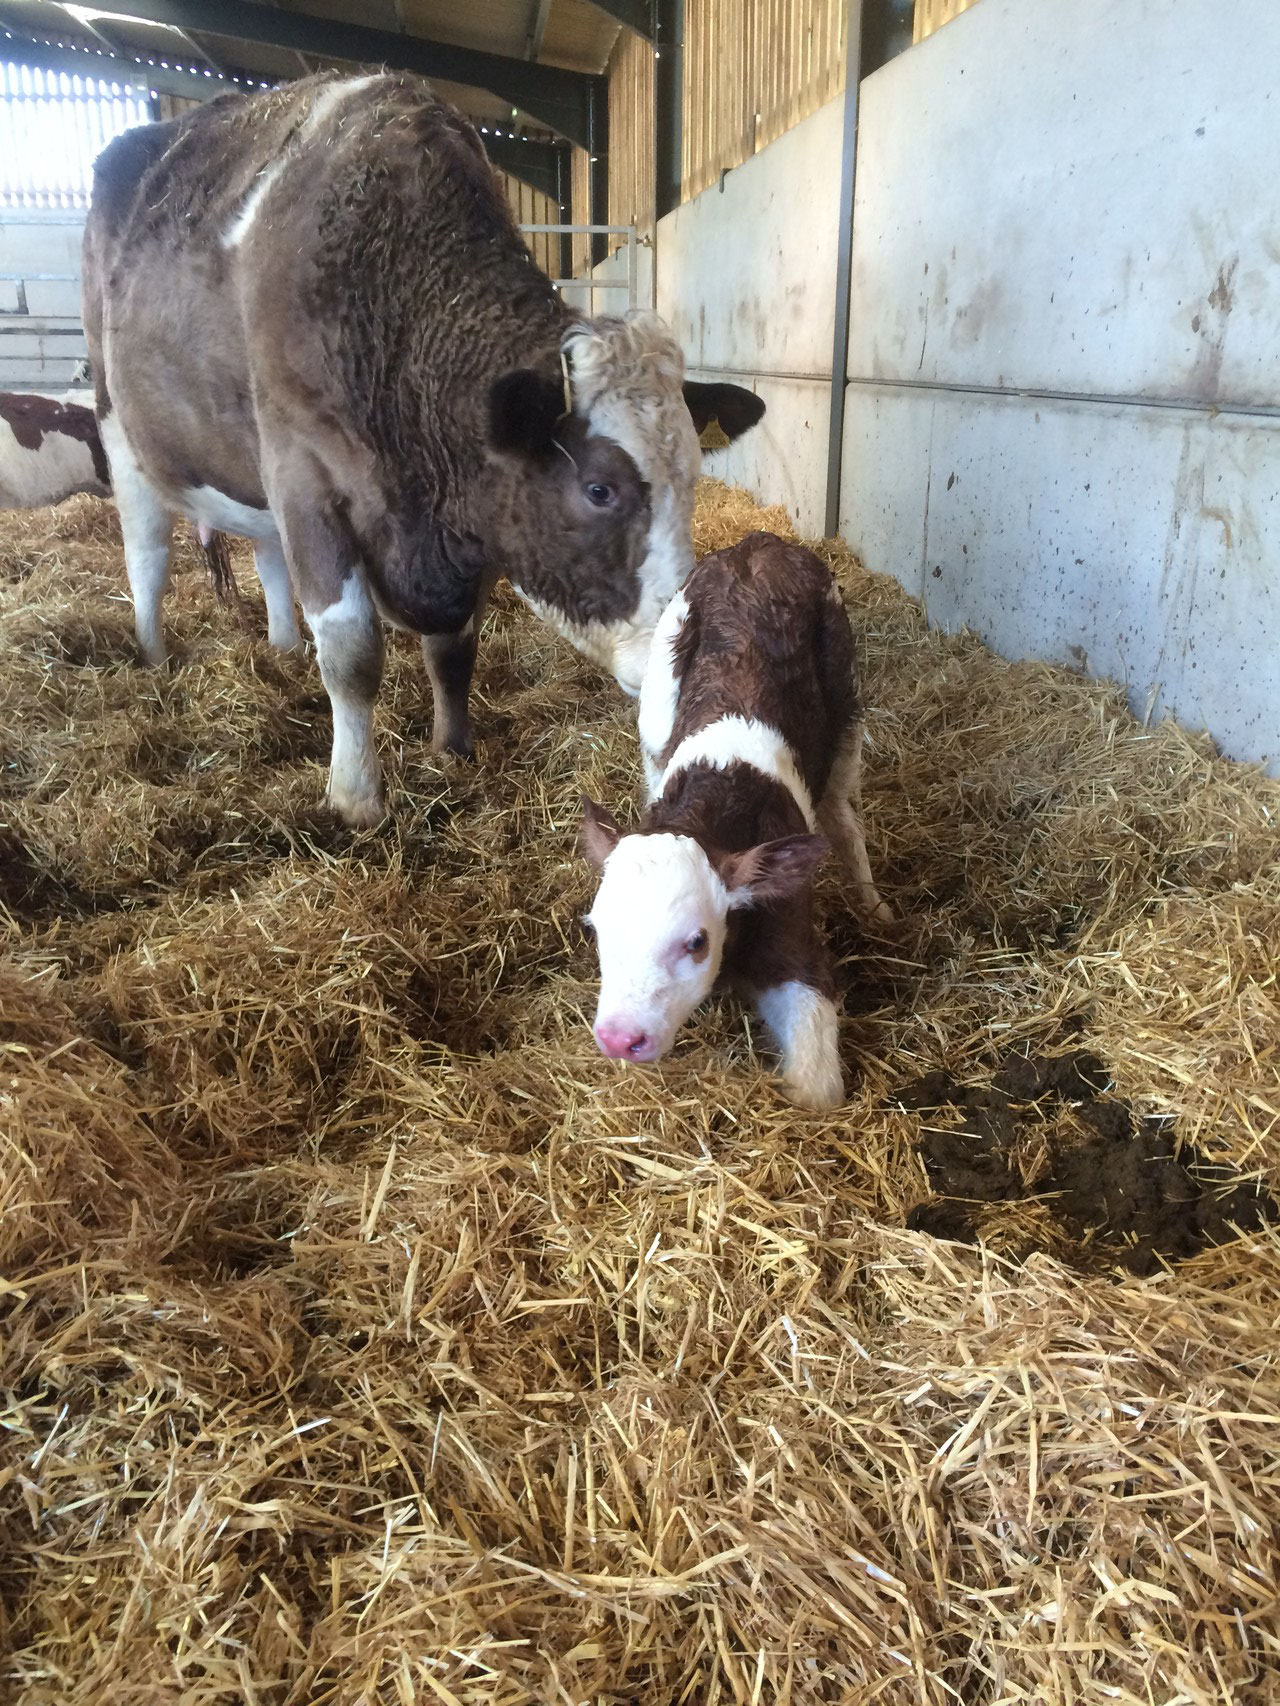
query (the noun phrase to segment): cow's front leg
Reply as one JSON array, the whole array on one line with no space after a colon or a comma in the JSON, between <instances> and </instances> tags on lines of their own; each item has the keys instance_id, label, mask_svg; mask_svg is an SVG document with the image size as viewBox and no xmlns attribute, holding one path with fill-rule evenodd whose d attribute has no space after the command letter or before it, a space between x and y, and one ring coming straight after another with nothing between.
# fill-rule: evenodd
<instances>
[{"instance_id":1,"label":"cow's front leg","mask_svg":"<svg viewBox=\"0 0 1280 1706\"><path fill-rule=\"evenodd\" d=\"M432 750L438 753L453 753L469 759L474 755L474 733L469 710L469 696L477 653L479 632L491 587L481 586L474 612L466 624L454 633L423 635L422 650L433 692L433 721Z\"/></svg>"},{"instance_id":2,"label":"cow's front leg","mask_svg":"<svg viewBox=\"0 0 1280 1706\"><path fill-rule=\"evenodd\" d=\"M309 607L304 596L304 612L314 638L321 675L332 706L333 740L328 792L329 801L345 822L355 827L371 827L385 815L381 773L373 739L373 709L381 679L384 656L384 634L361 571L351 568L343 578L338 597L318 608Z\"/></svg>"},{"instance_id":3,"label":"cow's front leg","mask_svg":"<svg viewBox=\"0 0 1280 1706\"><path fill-rule=\"evenodd\" d=\"M455 633L422 636L422 650L433 693L432 750L438 753L451 753L470 758L474 755L474 735L469 712L469 693L478 646L477 623L474 615L463 628Z\"/></svg>"},{"instance_id":4,"label":"cow's front leg","mask_svg":"<svg viewBox=\"0 0 1280 1706\"><path fill-rule=\"evenodd\" d=\"M373 739L373 708L383 671L384 635L348 524L335 510L323 476L311 454L290 437L287 426L273 421L264 431L264 473L269 505L278 525L288 570L316 645L318 663L332 709L333 737L328 799L340 816L353 827L370 827L384 816L381 774Z\"/></svg>"}]
</instances>

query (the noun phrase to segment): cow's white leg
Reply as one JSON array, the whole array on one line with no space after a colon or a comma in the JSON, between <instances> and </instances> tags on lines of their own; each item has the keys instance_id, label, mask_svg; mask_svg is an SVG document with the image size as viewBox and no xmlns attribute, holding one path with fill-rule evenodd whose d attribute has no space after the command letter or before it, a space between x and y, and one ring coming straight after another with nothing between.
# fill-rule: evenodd
<instances>
[{"instance_id":1,"label":"cow's white leg","mask_svg":"<svg viewBox=\"0 0 1280 1706\"><path fill-rule=\"evenodd\" d=\"M862 724L857 724L834 761L826 791L817 808L819 825L853 879L858 910L869 920L883 924L893 922L894 914L878 893L871 873L862 824L860 778L863 737Z\"/></svg>"},{"instance_id":2,"label":"cow's white leg","mask_svg":"<svg viewBox=\"0 0 1280 1706\"><path fill-rule=\"evenodd\" d=\"M120 516L127 573L134 607L137 642L144 661L155 668L164 664L168 655L163 632L162 606L170 575L174 515L140 468L113 410L99 422L100 435L110 464L115 502Z\"/></svg>"},{"instance_id":3,"label":"cow's white leg","mask_svg":"<svg viewBox=\"0 0 1280 1706\"><path fill-rule=\"evenodd\" d=\"M281 543L278 538L264 538L256 541L254 547L255 568L262 586L266 603L269 643L282 650L292 650L302 643L297 621L291 579Z\"/></svg>"},{"instance_id":4,"label":"cow's white leg","mask_svg":"<svg viewBox=\"0 0 1280 1706\"><path fill-rule=\"evenodd\" d=\"M384 814L380 767L373 740L373 708L382 674L384 643L383 628L359 570L348 570L337 599L317 609L303 607L315 641L320 671L331 703L333 719L333 742L328 794L330 802L347 823L361 828L376 824Z\"/></svg>"},{"instance_id":5,"label":"cow's white leg","mask_svg":"<svg viewBox=\"0 0 1280 1706\"><path fill-rule=\"evenodd\" d=\"M780 1051L782 1077L790 1098L799 1105L818 1110L830 1110L844 1101L843 1077L839 1054L837 1014L832 1000L808 984L790 981L760 991L756 997L757 1009Z\"/></svg>"}]
</instances>

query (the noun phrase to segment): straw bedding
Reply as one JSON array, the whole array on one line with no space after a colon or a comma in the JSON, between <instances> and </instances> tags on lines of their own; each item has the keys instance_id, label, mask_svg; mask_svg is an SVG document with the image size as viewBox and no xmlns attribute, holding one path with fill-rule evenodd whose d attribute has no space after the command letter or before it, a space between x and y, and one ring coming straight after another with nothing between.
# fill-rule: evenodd
<instances>
[{"instance_id":1,"label":"straw bedding","mask_svg":"<svg viewBox=\"0 0 1280 1706\"><path fill-rule=\"evenodd\" d=\"M897 588L830 550L860 631L871 717L866 802L872 865L904 924L882 940L859 933L829 872L822 903L840 962L850 1102L833 1117L798 1114L780 1098L748 1016L728 1000L703 1012L660 1071L605 1062L591 1042L592 954L578 926L590 883L573 850L580 788L616 808L638 799L630 706L508 598L499 600L481 655L476 768L430 756L425 682L411 646L394 644L379 719L395 822L353 837L320 808L328 720L313 662L278 658L218 606L189 547L170 604L180 668L160 676L136 669L114 512L79 500L0 524L0 895L7 950L0 976L0 1696L23 1702L280 1706L756 1703L1259 1702L1277 1697L1280 1238L1261 1215L1235 1241L1128 1272L1123 1227L1072 1222L1047 1187L1100 1131L1086 1092L1004 1096L1011 1191L965 1207L952 1242L910 1229L971 1109L1075 1049L1097 1058L1124 1123L1162 1117L1184 1160L1280 1183L1280 885L1274 840L1280 788L1174 727L1141 728L1111 688L934 633ZM785 519L708 482L697 515L702 550Z\"/></svg>"}]
</instances>

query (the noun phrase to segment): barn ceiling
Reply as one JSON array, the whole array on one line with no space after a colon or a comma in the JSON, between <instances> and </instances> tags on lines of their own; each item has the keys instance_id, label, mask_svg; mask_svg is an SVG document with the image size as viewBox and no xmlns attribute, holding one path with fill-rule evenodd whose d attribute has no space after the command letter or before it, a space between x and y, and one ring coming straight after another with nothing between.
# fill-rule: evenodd
<instances>
[{"instance_id":1,"label":"barn ceiling","mask_svg":"<svg viewBox=\"0 0 1280 1706\"><path fill-rule=\"evenodd\" d=\"M591 83L602 75L624 20L649 35L650 0L468 0L464 6L452 0L107 0L97 5L62 4L49 0L0 0L0 55L96 75L122 75L108 62L94 63L88 55L109 53L146 63L150 85L168 93L202 93L215 74L272 83L331 66L401 64L428 74L440 92L475 119L543 138L555 136L586 144Z\"/></svg>"}]
</instances>

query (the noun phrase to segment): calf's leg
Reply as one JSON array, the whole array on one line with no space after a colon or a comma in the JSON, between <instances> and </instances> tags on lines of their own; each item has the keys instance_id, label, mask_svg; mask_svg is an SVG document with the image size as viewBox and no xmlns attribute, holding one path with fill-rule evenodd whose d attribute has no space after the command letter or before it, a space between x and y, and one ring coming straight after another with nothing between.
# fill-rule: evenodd
<instances>
[{"instance_id":1,"label":"calf's leg","mask_svg":"<svg viewBox=\"0 0 1280 1706\"><path fill-rule=\"evenodd\" d=\"M826 791L817 807L819 825L853 879L857 908L868 920L880 924L890 924L895 916L879 894L871 873L863 831L860 780L863 731L860 722L850 731L833 764Z\"/></svg>"},{"instance_id":2,"label":"calf's leg","mask_svg":"<svg viewBox=\"0 0 1280 1706\"><path fill-rule=\"evenodd\" d=\"M757 991L756 1009L773 1038L781 1057L781 1076L790 1099L802 1107L827 1111L840 1105L844 1098L843 1076L839 1054L837 1013L832 999L808 983L792 979Z\"/></svg>"},{"instance_id":3,"label":"calf's leg","mask_svg":"<svg viewBox=\"0 0 1280 1706\"><path fill-rule=\"evenodd\" d=\"M174 515L142 471L113 410L100 419L99 430L111 469L114 500L120 517L127 572L134 609L137 643L145 664L160 668L168 659L161 611L170 576Z\"/></svg>"},{"instance_id":4,"label":"calf's leg","mask_svg":"<svg viewBox=\"0 0 1280 1706\"><path fill-rule=\"evenodd\" d=\"M753 996L759 1014L779 1050L781 1075L788 1097L800 1106L821 1110L833 1109L844 1100L843 1074L839 1055L837 1014L833 999L829 959L813 927L811 894L807 890L757 916L742 977Z\"/></svg>"}]
</instances>

